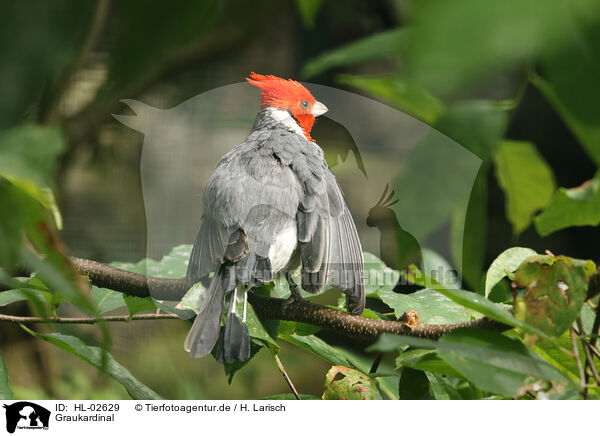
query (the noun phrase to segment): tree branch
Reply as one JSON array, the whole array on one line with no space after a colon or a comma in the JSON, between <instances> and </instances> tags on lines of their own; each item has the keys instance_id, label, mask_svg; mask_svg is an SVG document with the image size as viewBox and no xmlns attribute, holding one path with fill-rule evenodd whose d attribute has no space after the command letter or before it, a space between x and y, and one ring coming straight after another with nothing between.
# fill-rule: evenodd
<instances>
[{"instance_id":1,"label":"tree branch","mask_svg":"<svg viewBox=\"0 0 600 436\"><path fill-rule=\"evenodd\" d=\"M332 330L345 335L370 341L385 333L435 339L458 328L469 327L477 327L501 331L507 330L511 327L485 317L464 323L443 325L419 325L413 328L400 321L388 321L354 316L340 310L333 309L304 300L292 301L264 296L254 293L249 293L249 300L260 318L302 322ZM162 300L179 301L192 285L184 279L168 279L151 277L126 271L87 259L71 258L78 272L89 277L92 283L97 286L107 288L129 295L140 297L151 297Z\"/></svg>"}]
</instances>

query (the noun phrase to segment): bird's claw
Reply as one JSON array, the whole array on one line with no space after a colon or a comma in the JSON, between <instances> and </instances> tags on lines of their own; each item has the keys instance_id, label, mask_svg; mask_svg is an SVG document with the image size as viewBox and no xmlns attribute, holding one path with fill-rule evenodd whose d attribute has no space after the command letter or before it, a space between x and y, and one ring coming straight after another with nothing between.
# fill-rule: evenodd
<instances>
[{"instance_id":1,"label":"bird's claw","mask_svg":"<svg viewBox=\"0 0 600 436\"><path fill-rule=\"evenodd\" d=\"M290 296L284 303L285 307L286 306L295 302L304 301L304 299L301 295L298 286L293 280L289 272L286 272L286 279L288 282L289 287L291 295Z\"/></svg>"}]
</instances>

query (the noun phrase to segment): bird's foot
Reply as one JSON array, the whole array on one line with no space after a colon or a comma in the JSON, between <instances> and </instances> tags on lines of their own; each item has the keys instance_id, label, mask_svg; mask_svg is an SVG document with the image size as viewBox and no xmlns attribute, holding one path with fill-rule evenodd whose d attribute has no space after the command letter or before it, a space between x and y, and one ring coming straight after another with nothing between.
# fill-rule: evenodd
<instances>
[{"instance_id":1,"label":"bird's foot","mask_svg":"<svg viewBox=\"0 0 600 436\"><path fill-rule=\"evenodd\" d=\"M288 283L291 294L289 298L285 301L284 305L288 305L292 303L300 301L304 301L304 298L301 296L298 285L296 284L291 276L291 274L289 271L285 273L286 279Z\"/></svg>"}]
</instances>

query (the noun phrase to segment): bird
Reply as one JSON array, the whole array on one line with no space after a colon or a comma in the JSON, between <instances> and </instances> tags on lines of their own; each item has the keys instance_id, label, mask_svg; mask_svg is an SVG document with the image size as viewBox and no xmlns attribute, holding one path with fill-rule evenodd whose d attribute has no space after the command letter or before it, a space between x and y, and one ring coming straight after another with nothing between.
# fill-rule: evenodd
<instances>
[{"instance_id":1,"label":"bird","mask_svg":"<svg viewBox=\"0 0 600 436\"><path fill-rule=\"evenodd\" d=\"M423 258L420 245L414 236L402 228L394 211L391 207L399 200L394 198L395 191L393 189L388 195L389 183L385 188L381 197L376 204L370 210L366 221L367 227L377 227L380 232L380 255L382 260L389 266L397 270L406 272L409 266L413 264L422 269L423 265ZM404 294L409 294L423 288L420 286L405 282L402 276L394 288L394 292Z\"/></svg>"},{"instance_id":2,"label":"bird","mask_svg":"<svg viewBox=\"0 0 600 436\"><path fill-rule=\"evenodd\" d=\"M294 80L252 72L246 81L260 90L261 104L248 137L218 161L205 187L202 198L204 208L200 226L189 260L186 278L191 283L204 282L207 287L200 309L187 336L184 347L192 357L203 357L215 349L215 359L222 363L247 360L250 356L250 341L246 320L248 291L265 283L273 282L279 274L284 274L291 292L290 300L303 299L291 274L300 268L300 286L309 293L318 294L327 284L345 293L347 311L359 316L365 308L365 295L362 248L355 224L335 177L327 165L323 151L310 135L315 119L329 109L316 99L306 87ZM221 327L221 320L228 298L229 306L224 328ZM242 309L236 309L238 299L242 301Z\"/></svg>"}]
</instances>

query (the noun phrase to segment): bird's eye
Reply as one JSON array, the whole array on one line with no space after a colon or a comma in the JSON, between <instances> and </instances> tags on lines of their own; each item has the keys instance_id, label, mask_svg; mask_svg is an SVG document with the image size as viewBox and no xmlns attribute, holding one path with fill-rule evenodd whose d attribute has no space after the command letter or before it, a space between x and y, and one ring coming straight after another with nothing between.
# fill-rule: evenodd
<instances>
[{"instance_id":1,"label":"bird's eye","mask_svg":"<svg viewBox=\"0 0 600 436\"><path fill-rule=\"evenodd\" d=\"M305 100L301 102L300 105L303 109L307 109L309 108L309 104L308 101Z\"/></svg>"}]
</instances>

